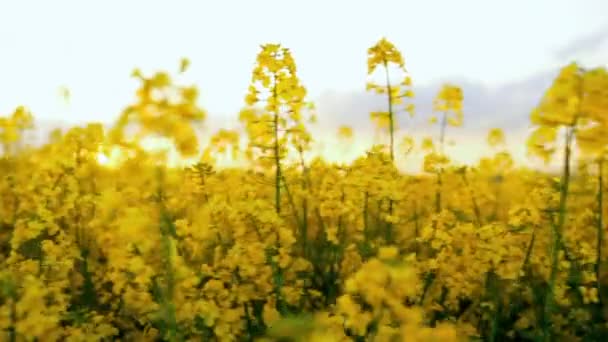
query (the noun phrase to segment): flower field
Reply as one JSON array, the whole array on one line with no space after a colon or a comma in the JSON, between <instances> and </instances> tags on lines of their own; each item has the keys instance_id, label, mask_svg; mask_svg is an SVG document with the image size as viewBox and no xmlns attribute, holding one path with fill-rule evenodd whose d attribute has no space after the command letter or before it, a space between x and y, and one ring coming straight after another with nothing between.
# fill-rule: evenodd
<instances>
[{"instance_id":1,"label":"flower field","mask_svg":"<svg viewBox=\"0 0 608 342\"><path fill-rule=\"evenodd\" d=\"M474 165L459 165L445 150L447 137L458 137L457 128L467 119L462 106L467 97L457 84L444 84L433 101L435 136L419 141L403 134L398 124L418 114L413 104L415 85L398 48L384 38L368 49L368 91L386 99L386 107L370 114L370 125L382 132L383 140L350 163L329 162L313 153L315 108L297 74L296 57L281 44L261 45L238 120L243 131L227 129L210 132L208 142L200 142L197 128L207 117L196 86L178 84L169 72L132 72L140 85L131 104L127 104L110 128L94 123L54 132L41 146L28 146L24 134L35 127L34 115L24 106L0 118L0 325L3 341L593 341L608 336L606 248L605 159L608 143L608 73L605 68L584 68L574 63L563 67L530 116L532 128L527 145L531 157L561 165L555 173L543 172L514 163L501 128L489 129L486 142L494 152ZM400 171L394 161L415 150L426 154L419 175ZM143 148L142 141L151 137L171 142L171 152L190 162L177 165L168 163L168 150ZM336 134L346 145L358 137L346 121ZM223 167L217 160L223 155L240 162L239 167ZM177 74L188 72L189 60L181 60Z\"/></svg>"}]
</instances>

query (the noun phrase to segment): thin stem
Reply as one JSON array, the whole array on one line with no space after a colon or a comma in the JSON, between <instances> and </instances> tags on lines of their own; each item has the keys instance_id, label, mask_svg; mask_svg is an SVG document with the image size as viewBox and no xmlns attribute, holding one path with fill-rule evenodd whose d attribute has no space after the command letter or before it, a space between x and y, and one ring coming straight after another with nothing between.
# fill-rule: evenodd
<instances>
[{"instance_id":1,"label":"thin stem","mask_svg":"<svg viewBox=\"0 0 608 342\"><path fill-rule=\"evenodd\" d=\"M597 231L597 248L595 269L596 275L597 288L598 294L601 293L601 283L600 279L601 271L602 254L603 234L603 158L598 159L598 191L597 196L598 208ZM601 295L599 299L601 304Z\"/></svg>"},{"instance_id":2,"label":"thin stem","mask_svg":"<svg viewBox=\"0 0 608 342\"><path fill-rule=\"evenodd\" d=\"M487 277L487 286L495 306L493 316L490 327L490 334L489 341L492 342L497 341L498 337L499 327L499 322L501 314L502 308L499 291L498 285L498 277L493 270L489 270Z\"/></svg>"},{"instance_id":3,"label":"thin stem","mask_svg":"<svg viewBox=\"0 0 608 342\"><path fill-rule=\"evenodd\" d=\"M532 229L532 233L530 239L530 241L527 248L524 260L522 264L522 270L523 272L527 272L528 268L535 242L536 236L536 227L535 225Z\"/></svg>"},{"instance_id":4,"label":"thin stem","mask_svg":"<svg viewBox=\"0 0 608 342\"><path fill-rule=\"evenodd\" d=\"M441 197L442 185L442 171L438 170L436 174L437 176L437 187L435 195L435 211L438 215L441 212L442 208L442 201Z\"/></svg>"},{"instance_id":5,"label":"thin stem","mask_svg":"<svg viewBox=\"0 0 608 342\"><path fill-rule=\"evenodd\" d=\"M283 187L285 188L286 193L288 201L292 210L292 214L294 217L294 219L297 227L298 225L302 230L301 223L297 210L297 209L294 198L289 189L288 184L286 180L284 175L282 175L281 178Z\"/></svg>"},{"instance_id":6,"label":"thin stem","mask_svg":"<svg viewBox=\"0 0 608 342\"><path fill-rule=\"evenodd\" d=\"M418 240L420 227L419 226L419 219L418 206L416 201L414 201L414 230L415 234L414 241L414 246L415 250L416 258L419 258L419 244Z\"/></svg>"},{"instance_id":7,"label":"thin stem","mask_svg":"<svg viewBox=\"0 0 608 342\"><path fill-rule=\"evenodd\" d=\"M303 254L306 258L308 255L308 197L308 192L310 188L309 172L304 159L303 150L299 147L300 163L302 168L303 178L302 185L304 189L305 193L304 197L302 201L302 216L301 239L302 247L304 254Z\"/></svg>"},{"instance_id":8,"label":"thin stem","mask_svg":"<svg viewBox=\"0 0 608 342\"><path fill-rule=\"evenodd\" d=\"M551 269L548 289L545 301L544 313L543 336L546 341L551 340L551 317L554 307L554 291L557 279L559 260L559 252L562 247L562 230L566 220L566 214L568 193L570 180L570 174L571 146L573 141L575 130L575 123L566 128L566 132L564 152L564 161L560 192L558 220L557 224L551 223L552 242L551 251Z\"/></svg>"},{"instance_id":9,"label":"thin stem","mask_svg":"<svg viewBox=\"0 0 608 342\"><path fill-rule=\"evenodd\" d=\"M388 64L385 59L384 65L386 81L388 96L388 112L389 118L390 150L390 154L391 162L394 162L394 122L393 107L392 88L389 75Z\"/></svg>"},{"instance_id":10,"label":"thin stem","mask_svg":"<svg viewBox=\"0 0 608 342\"><path fill-rule=\"evenodd\" d=\"M368 218L369 204L369 192L365 190L364 197L363 215L364 223L364 234L366 241L369 239L370 235Z\"/></svg>"},{"instance_id":11,"label":"thin stem","mask_svg":"<svg viewBox=\"0 0 608 342\"><path fill-rule=\"evenodd\" d=\"M279 134L279 110L277 105L276 107L277 99L278 99L276 87L277 79L276 81L276 74L274 78L274 83L272 91L273 93L273 100L275 104L274 114L273 119L274 149L275 175L275 208L277 213L280 214L281 210L280 194L281 190L281 162L280 157Z\"/></svg>"},{"instance_id":12,"label":"thin stem","mask_svg":"<svg viewBox=\"0 0 608 342\"><path fill-rule=\"evenodd\" d=\"M392 88L390 80L387 62L385 59L384 63L387 88L388 96L388 109L389 119L390 141L390 155L391 163L394 163L394 120L393 107ZM387 225L386 237L387 243L392 243L393 225L391 222L388 222ZM393 212L393 200L389 198L389 215L392 216Z\"/></svg>"},{"instance_id":13,"label":"thin stem","mask_svg":"<svg viewBox=\"0 0 608 342\"><path fill-rule=\"evenodd\" d=\"M462 178L465 185L468 188L473 207L477 225L480 226L482 225L481 214L481 212L475 197L474 192L466 176L466 170L464 170L462 174Z\"/></svg>"},{"instance_id":14,"label":"thin stem","mask_svg":"<svg viewBox=\"0 0 608 342\"><path fill-rule=\"evenodd\" d=\"M443 168L440 168L437 172L437 188L435 196L435 205L436 213L440 213L442 209L442 202L441 204L442 198L441 194L442 188L442 180ZM442 118L440 126L440 138L439 136L440 144L440 153L442 157L444 154L444 148L445 134L447 123L447 114L448 113L444 112Z\"/></svg>"},{"instance_id":15,"label":"thin stem","mask_svg":"<svg viewBox=\"0 0 608 342\"><path fill-rule=\"evenodd\" d=\"M172 243L171 238L175 236L175 228L164 204L164 174L163 170L160 166L157 170L158 174L158 185L157 196L159 205L160 219L160 225L162 256L162 261L164 270L165 286L161 291L161 305L163 312L164 323L166 324L167 333L166 337L169 341L173 342L178 340L178 334L177 321L174 302L173 301L175 286L175 273L173 265L173 260Z\"/></svg>"},{"instance_id":16,"label":"thin stem","mask_svg":"<svg viewBox=\"0 0 608 342\"><path fill-rule=\"evenodd\" d=\"M445 135L445 134L447 126L447 112L443 112L442 119L440 126L440 152L443 156L444 153Z\"/></svg>"}]
</instances>

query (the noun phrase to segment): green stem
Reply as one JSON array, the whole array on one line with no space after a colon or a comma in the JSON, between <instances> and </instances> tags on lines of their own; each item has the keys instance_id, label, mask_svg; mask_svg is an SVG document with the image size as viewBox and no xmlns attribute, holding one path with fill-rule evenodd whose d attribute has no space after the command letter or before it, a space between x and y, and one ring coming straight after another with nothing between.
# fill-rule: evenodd
<instances>
[{"instance_id":1,"label":"green stem","mask_svg":"<svg viewBox=\"0 0 608 342\"><path fill-rule=\"evenodd\" d=\"M465 185L469 191L470 196L473 207L477 225L481 226L483 222L482 223L481 216L481 212L475 197L474 192L466 176L466 169L464 169L462 174L462 178Z\"/></svg>"},{"instance_id":2,"label":"green stem","mask_svg":"<svg viewBox=\"0 0 608 342\"><path fill-rule=\"evenodd\" d=\"M498 277L493 270L489 270L487 278L488 286L495 306L493 318L491 324L491 330L489 340L491 342L497 341L498 335L500 314L502 310L501 309L501 304L499 291L498 284Z\"/></svg>"},{"instance_id":3,"label":"green stem","mask_svg":"<svg viewBox=\"0 0 608 342\"><path fill-rule=\"evenodd\" d=\"M415 250L416 258L420 258L419 251L419 244L418 240L419 234L419 218L418 207L416 202L414 202L414 231L415 229L414 246Z\"/></svg>"},{"instance_id":4,"label":"green stem","mask_svg":"<svg viewBox=\"0 0 608 342\"><path fill-rule=\"evenodd\" d=\"M369 239L370 235L368 218L369 204L369 192L365 190L364 197L363 215L364 223L364 234L366 241Z\"/></svg>"},{"instance_id":5,"label":"green stem","mask_svg":"<svg viewBox=\"0 0 608 342\"><path fill-rule=\"evenodd\" d=\"M388 97L388 113L389 117L390 151L390 156L391 162L394 162L394 122L393 107L392 88L389 75L388 64L385 59L384 65L386 81Z\"/></svg>"},{"instance_id":6,"label":"green stem","mask_svg":"<svg viewBox=\"0 0 608 342\"><path fill-rule=\"evenodd\" d=\"M441 197L442 185L442 180L443 168L440 168L437 172L437 188L435 196L435 209L436 213L440 213L442 209ZM444 112L442 118L440 126L440 138L439 136L440 144L440 153L443 157L444 151L445 132L447 125L447 113Z\"/></svg>"},{"instance_id":7,"label":"green stem","mask_svg":"<svg viewBox=\"0 0 608 342\"><path fill-rule=\"evenodd\" d=\"M300 155L300 162L302 169L303 178L302 185L305 191L305 193L302 204L302 217L301 238L302 248L304 257L308 257L308 197L308 192L310 188L309 172L305 162L302 149L299 149Z\"/></svg>"},{"instance_id":8,"label":"green stem","mask_svg":"<svg viewBox=\"0 0 608 342\"><path fill-rule=\"evenodd\" d=\"M532 253L534 247L536 235L536 227L533 227L533 228L529 244L528 245L524 260L522 264L522 271L527 272Z\"/></svg>"},{"instance_id":9,"label":"green stem","mask_svg":"<svg viewBox=\"0 0 608 342\"><path fill-rule=\"evenodd\" d=\"M552 243L551 248L551 267L549 283L545 301L544 313L543 336L545 341L550 341L552 337L551 334L551 318L554 308L554 290L556 285L559 261L559 252L562 247L562 230L566 220L567 203L570 178L570 171L571 147L574 136L575 128L575 124L566 127L566 134L564 152L564 161L560 192L558 222L551 224Z\"/></svg>"},{"instance_id":10,"label":"green stem","mask_svg":"<svg viewBox=\"0 0 608 342\"><path fill-rule=\"evenodd\" d=\"M175 284L173 264L173 259L171 242L171 238L175 236L175 228L173 225L172 219L166 209L164 203L164 194L163 190L164 178L164 171L159 167L158 170L158 188L157 195L159 203L160 215L160 228L162 248L163 263L165 275L165 287L162 291L161 300L161 305L163 312L163 316L167 331L167 339L172 342L179 340L176 314L173 299Z\"/></svg>"},{"instance_id":11,"label":"green stem","mask_svg":"<svg viewBox=\"0 0 608 342\"><path fill-rule=\"evenodd\" d=\"M601 273L602 251L603 237L603 158L598 159L598 191L597 196L598 208L597 231L597 248L595 269L596 275L597 288L598 294L601 294L601 283L600 279ZM602 304L601 297L602 296L598 296L600 301L600 305Z\"/></svg>"},{"instance_id":12,"label":"green stem","mask_svg":"<svg viewBox=\"0 0 608 342\"><path fill-rule=\"evenodd\" d=\"M292 210L292 214L293 214L296 225L297 226L301 229L302 229L301 224L302 224L299 217L293 196L290 191L288 185L284 175L280 177L283 184L282 184L285 190L287 197L289 203Z\"/></svg>"},{"instance_id":13,"label":"green stem","mask_svg":"<svg viewBox=\"0 0 608 342\"><path fill-rule=\"evenodd\" d=\"M279 110L277 106L274 111L273 119L274 149L275 175L275 208L277 213L280 214L281 210L280 193L281 188L280 184L281 178L281 160L280 156L279 133ZM274 80L274 85L272 89L272 94L275 106L278 98L277 94L276 85L277 81L275 75Z\"/></svg>"}]
</instances>

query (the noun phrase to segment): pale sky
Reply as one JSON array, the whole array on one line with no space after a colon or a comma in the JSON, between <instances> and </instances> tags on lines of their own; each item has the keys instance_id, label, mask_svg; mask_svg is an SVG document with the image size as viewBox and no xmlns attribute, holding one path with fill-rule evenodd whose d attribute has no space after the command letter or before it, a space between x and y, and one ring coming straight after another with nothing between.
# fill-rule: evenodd
<instances>
[{"instance_id":1,"label":"pale sky","mask_svg":"<svg viewBox=\"0 0 608 342\"><path fill-rule=\"evenodd\" d=\"M97 1L75 0L0 0L0 115L9 113L15 106L23 104L30 107L39 121L75 123L89 121L111 122L132 99L136 83L129 75L136 66L148 73L160 69L175 71L182 56L190 58L192 66L183 80L200 85L202 106L221 124L236 123L237 112L241 108L259 45L270 42L278 42L291 49L299 69L299 75L314 100L329 92L358 94L364 90L366 77L366 50L384 35L401 50L416 86L430 86L442 80L465 80L490 90L552 71L574 59L592 66L608 61L608 0L442 1L431 0L405 1L372 0L240 1L159 1L111 0ZM58 97L59 86L67 86L73 94L68 108Z\"/></svg>"}]
</instances>

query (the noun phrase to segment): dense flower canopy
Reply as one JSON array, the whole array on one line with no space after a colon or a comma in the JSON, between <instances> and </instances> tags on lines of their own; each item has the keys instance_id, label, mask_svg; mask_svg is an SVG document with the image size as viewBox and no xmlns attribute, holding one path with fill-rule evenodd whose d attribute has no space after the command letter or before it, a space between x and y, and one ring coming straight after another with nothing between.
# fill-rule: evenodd
<instances>
[{"instance_id":1,"label":"dense flower canopy","mask_svg":"<svg viewBox=\"0 0 608 342\"><path fill-rule=\"evenodd\" d=\"M161 71L146 77L139 69L132 74L140 83L134 102L125 107L111 128L94 123L55 133L42 147L27 146L24 133L34 127L34 115L24 106L0 118L0 331L2 341L376 341L565 340L600 339L608 334L605 220L605 155L608 133L608 74L605 68L586 69L576 64L565 66L529 117L534 128L527 143L530 153L549 160L559 151L564 156L559 174L544 173L516 165L505 147L509 142L501 128L490 128L486 139L493 152L473 165L457 165L444 148L446 135L456 137L465 119L465 95L458 85L448 83L437 89L431 121L439 124L437 138L426 137L422 142L400 132L393 117L401 111L414 113L412 83L401 52L384 37L368 50L368 89L387 99L386 107L369 114L376 125L389 137L390 142L376 145L350 163L332 163L311 154L315 111L298 76L295 55L280 43L260 46L239 120L244 129L223 129L208 133L207 143L201 143L199 128L206 118L196 85L181 85L178 76L187 71L190 61L183 58L176 75ZM400 172L393 161L395 153L409 154L413 149L426 154L420 175ZM167 151L172 149L194 161L185 167L168 165ZM151 136L170 142L168 149L149 152L142 143ZM342 144L349 145L358 135L347 123L336 132ZM220 168L216 161L223 157L241 161L240 167ZM121 155L109 165L100 161L114 153Z\"/></svg>"}]
</instances>

